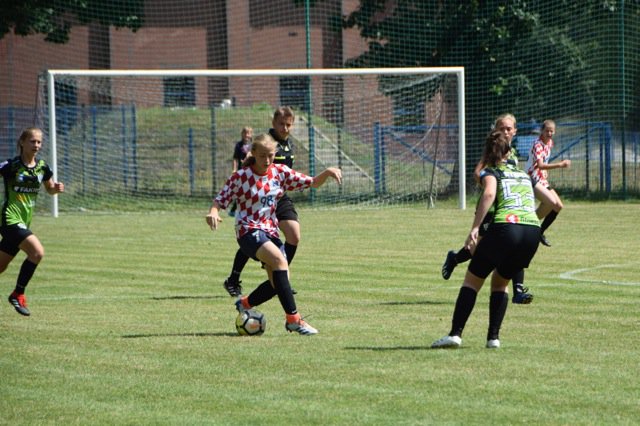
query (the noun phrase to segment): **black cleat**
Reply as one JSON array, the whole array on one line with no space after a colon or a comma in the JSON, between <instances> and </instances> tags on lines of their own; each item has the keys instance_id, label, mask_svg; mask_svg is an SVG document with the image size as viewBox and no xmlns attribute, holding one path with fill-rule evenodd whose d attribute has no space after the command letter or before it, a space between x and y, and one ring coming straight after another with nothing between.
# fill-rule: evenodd
<instances>
[{"instance_id":1,"label":"black cleat","mask_svg":"<svg viewBox=\"0 0 640 426\"><path fill-rule=\"evenodd\" d=\"M544 235L545 234L540 234L540 243L544 245L545 246L550 247L551 245L550 243Z\"/></svg>"},{"instance_id":2,"label":"black cleat","mask_svg":"<svg viewBox=\"0 0 640 426\"><path fill-rule=\"evenodd\" d=\"M448 280L457 265L457 263L455 259L456 253L453 251L449 251L446 258L441 270L442 276L445 280Z\"/></svg>"},{"instance_id":3,"label":"black cleat","mask_svg":"<svg viewBox=\"0 0 640 426\"><path fill-rule=\"evenodd\" d=\"M239 297L242 293L242 286L240 285L242 281L237 281L230 279L232 278L228 278L224 281L223 286L230 296L235 297Z\"/></svg>"},{"instance_id":4,"label":"black cleat","mask_svg":"<svg viewBox=\"0 0 640 426\"><path fill-rule=\"evenodd\" d=\"M514 294L512 298L512 303L517 304L530 304L533 300L534 296L527 291L529 291L528 287L524 287L520 284L517 284Z\"/></svg>"}]
</instances>

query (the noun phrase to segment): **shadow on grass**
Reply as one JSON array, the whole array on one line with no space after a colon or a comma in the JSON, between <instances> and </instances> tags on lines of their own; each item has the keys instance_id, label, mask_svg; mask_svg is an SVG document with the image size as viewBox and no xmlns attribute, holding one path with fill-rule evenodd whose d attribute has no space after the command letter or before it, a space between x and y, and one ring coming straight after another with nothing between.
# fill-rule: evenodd
<instances>
[{"instance_id":1,"label":"shadow on grass","mask_svg":"<svg viewBox=\"0 0 640 426\"><path fill-rule=\"evenodd\" d=\"M244 337L237 334L238 333L224 332L213 333L209 332L194 332L190 333L160 333L138 334L127 334L120 337L127 339L132 338L143 338L166 337L237 337Z\"/></svg>"},{"instance_id":2,"label":"shadow on grass","mask_svg":"<svg viewBox=\"0 0 640 426\"><path fill-rule=\"evenodd\" d=\"M213 299L228 298L228 296L205 296L183 295L176 295L174 296L155 296L150 298L153 300L184 300L205 299Z\"/></svg>"},{"instance_id":3,"label":"shadow on grass","mask_svg":"<svg viewBox=\"0 0 640 426\"><path fill-rule=\"evenodd\" d=\"M393 306L400 305L436 305L451 304L451 301L433 301L425 300L423 301L406 301L384 302L379 304L384 305Z\"/></svg>"},{"instance_id":4,"label":"shadow on grass","mask_svg":"<svg viewBox=\"0 0 640 426\"><path fill-rule=\"evenodd\" d=\"M398 346L384 347L366 346L361 347L344 347L345 350L370 351L404 351L427 350L436 350L438 349L433 349L429 346Z\"/></svg>"}]
</instances>

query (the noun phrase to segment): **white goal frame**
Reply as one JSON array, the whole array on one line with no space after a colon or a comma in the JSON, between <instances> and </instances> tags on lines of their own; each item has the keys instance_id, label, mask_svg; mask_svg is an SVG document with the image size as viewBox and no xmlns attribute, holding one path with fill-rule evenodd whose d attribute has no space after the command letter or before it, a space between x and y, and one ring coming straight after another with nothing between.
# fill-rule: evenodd
<instances>
[{"instance_id":1,"label":"white goal frame","mask_svg":"<svg viewBox=\"0 0 640 426\"><path fill-rule=\"evenodd\" d=\"M183 69L161 70L109 70L51 69L46 71L48 100L50 159L54 179L57 179L57 154L55 88L55 76L77 76L100 77L124 76L169 77L185 76L190 77L245 77L274 76L309 76L374 75L441 74L454 74L457 79L458 125L459 139L458 143L459 189L459 209L466 210L466 195L465 132L465 86L464 67L403 67L399 68L362 68L332 69L259 69L254 70L244 69L229 70ZM54 217L58 217L58 201L57 196L52 196L52 213Z\"/></svg>"}]
</instances>

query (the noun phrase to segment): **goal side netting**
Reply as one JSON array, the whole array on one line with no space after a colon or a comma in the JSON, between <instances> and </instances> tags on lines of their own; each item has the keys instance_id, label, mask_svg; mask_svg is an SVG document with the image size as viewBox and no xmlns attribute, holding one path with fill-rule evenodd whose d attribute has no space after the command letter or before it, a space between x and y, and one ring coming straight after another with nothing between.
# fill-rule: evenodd
<instances>
[{"instance_id":1,"label":"goal side netting","mask_svg":"<svg viewBox=\"0 0 640 426\"><path fill-rule=\"evenodd\" d=\"M457 200L459 207L465 209L464 118L464 69L457 67L447 68L418 68L311 70L140 70L136 71L50 70L39 79L37 123L45 132L44 153L58 179L65 183L66 193L49 201L53 215L66 211L112 211L161 210L208 205L209 199L217 193L231 173L233 150L243 127L251 127L255 135L269 131L275 108L282 105L292 107L297 115L291 136L295 149L295 169L313 175L330 166L341 167L344 179L342 186L328 184L315 190L292 194L295 200L321 206L377 206L420 202L432 207L445 198Z\"/></svg>"}]
</instances>

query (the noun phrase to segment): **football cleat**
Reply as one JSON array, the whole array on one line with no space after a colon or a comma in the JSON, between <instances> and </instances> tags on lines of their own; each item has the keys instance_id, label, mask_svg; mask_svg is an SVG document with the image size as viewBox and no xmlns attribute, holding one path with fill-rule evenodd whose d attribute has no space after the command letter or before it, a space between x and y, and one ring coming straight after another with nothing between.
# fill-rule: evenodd
<instances>
[{"instance_id":1,"label":"football cleat","mask_svg":"<svg viewBox=\"0 0 640 426\"><path fill-rule=\"evenodd\" d=\"M442 277L446 280L448 280L457 265L457 263L455 259L456 253L453 251L449 251L447 255L446 259L442 267Z\"/></svg>"},{"instance_id":2,"label":"football cleat","mask_svg":"<svg viewBox=\"0 0 640 426\"><path fill-rule=\"evenodd\" d=\"M25 316L29 316L30 312L27 308L26 298L24 294L17 294L13 291L8 298L9 303L13 306L18 313Z\"/></svg>"},{"instance_id":3,"label":"football cleat","mask_svg":"<svg viewBox=\"0 0 640 426\"><path fill-rule=\"evenodd\" d=\"M489 339L486 344L486 348L491 349L501 348L500 347L500 340L498 339Z\"/></svg>"},{"instance_id":4,"label":"football cleat","mask_svg":"<svg viewBox=\"0 0 640 426\"><path fill-rule=\"evenodd\" d=\"M453 348L457 348L461 346L462 340L460 336L451 336L447 335L436 341L432 343L431 348L437 349L442 348L442 349Z\"/></svg>"},{"instance_id":5,"label":"football cleat","mask_svg":"<svg viewBox=\"0 0 640 426\"><path fill-rule=\"evenodd\" d=\"M313 327L304 321L305 320L300 319L300 320L291 323L287 322L285 323L285 327L288 332L296 332L302 335L313 335L318 334L318 330Z\"/></svg>"},{"instance_id":6,"label":"football cleat","mask_svg":"<svg viewBox=\"0 0 640 426\"><path fill-rule=\"evenodd\" d=\"M530 304L533 300L534 296L527 291L529 291L528 287L523 287L522 284L517 284L515 290L514 294L512 298L512 303L517 304Z\"/></svg>"},{"instance_id":7,"label":"football cleat","mask_svg":"<svg viewBox=\"0 0 640 426\"><path fill-rule=\"evenodd\" d=\"M550 243L544 235L545 234L540 234L540 243L544 245L545 246L550 247L551 245Z\"/></svg>"},{"instance_id":8,"label":"football cleat","mask_svg":"<svg viewBox=\"0 0 640 426\"><path fill-rule=\"evenodd\" d=\"M232 279L229 277L224 281L223 286L230 296L235 297L239 297L242 293L242 286L240 285L242 281L236 281Z\"/></svg>"},{"instance_id":9,"label":"football cleat","mask_svg":"<svg viewBox=\"0 0 640 426\"><path fill-rule=\"evenodd\" d=\"M241 314L249 310L244 307L242 303L242 298L240 297L239 296L235 303L235 307L237 311Z\"/></svg>"}]
</instances>

